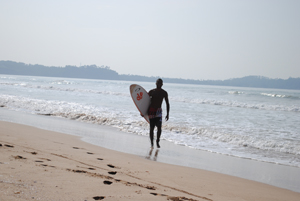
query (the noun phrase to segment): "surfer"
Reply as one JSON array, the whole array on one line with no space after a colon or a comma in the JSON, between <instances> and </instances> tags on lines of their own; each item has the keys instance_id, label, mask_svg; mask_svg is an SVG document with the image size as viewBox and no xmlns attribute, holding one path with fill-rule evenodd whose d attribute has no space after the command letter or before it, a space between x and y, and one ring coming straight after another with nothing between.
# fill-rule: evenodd
<instances>
[{"instance_id":1,"label":"surfer","mask_svg":"<svg viewBox=\"0 0 300 201\"><path fill-rule=\"evenodd\" d=\"M161 106L164 98L166 103L167 113L165 120L168 121L169 117L169 113L170 107L168 97L168 93L164 90L162 88L163 84L163 80L161 79L157 79L156 84L156 88L149 91L148 93L150 97L151 102L148 110L148 114L150 122L150 136L151 146L153 147L154 128L157 127L157 138L156 143L158 148L160 148L160 147L159 143L161 134L162 118L162 110Z\"/></svg>"}]
</instances>

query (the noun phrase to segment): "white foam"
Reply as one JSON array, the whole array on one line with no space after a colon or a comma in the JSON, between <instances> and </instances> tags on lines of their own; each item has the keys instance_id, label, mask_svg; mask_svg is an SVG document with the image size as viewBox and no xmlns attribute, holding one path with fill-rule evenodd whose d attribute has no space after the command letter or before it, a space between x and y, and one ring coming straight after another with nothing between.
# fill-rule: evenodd
<instances>
[{"instance_id":1,"label":"white foam","mask_svg":"<svg viewBox=\"0 0 300 201\"><path fill-rule=\"evenodd\" d=\"M26 83L0 83L0 85L19 86L27 88L36 89L50 90L57 91L77 92L87 93L100 94L116 95L121 96L125 96L129 97L131 96L127 93L123 93L110 91L104 90L103 91L97 90L86 89L76 88L63 88L54 86L42 85L30 85ZM59 82L54 82L59 85L65 83L67 85L71 84L71 82L63 81L57 81Z\"/></svg>"},{"instance_id":2,"label":"white foam","mask_svg":"<svg viewBox=\"0 0 300 201\"><path fill-rule=\"evenodd\" d=\"M261 93L261 95L270 97L275 98L293 98L298 99L300 98L296 96L286 95L271 93Z\"/></svg>"}]
</instances>

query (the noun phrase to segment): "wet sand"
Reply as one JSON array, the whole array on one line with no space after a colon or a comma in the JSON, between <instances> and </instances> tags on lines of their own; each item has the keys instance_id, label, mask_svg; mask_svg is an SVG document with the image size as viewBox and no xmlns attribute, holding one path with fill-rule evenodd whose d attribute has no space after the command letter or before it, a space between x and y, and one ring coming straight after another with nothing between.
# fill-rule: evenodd
<instances>
[{"instance_id":1,"label":"wet sand","mask_svg":"<svg viewBox=\"0 0 300 201\"><path fill-rule=\"evenodd\" d=\"M4 108L0 108L0 120L5 121L28 125L46 130L69 134L74 136L78 136L83 141L102 147L113 150L138 156L144 159L165 163L189 167L216 172L263 183L298 192L300 192L300 168L263 162L242 158L235 157L198 150L192 149L184 146L180 146L164 140L161 141L162 148L151 150L149 140L147 136L140 136L135 134L123 132L114 127L86 123L63 118L41 115L34 115L8 110Z\"/></svg>"},{"instance_id":2,"label":"wet sand","mask_svg":"<svg viewBox=\"0 0 300 201\"><path fill-rule=\"evenodd\" d=\"M253 181L200 169L179 166L157 162L135 155L119 152L84 142L78 137L14 123L0 122L0 200L215 200L265 200L299 200L300 194L292 191ZM150 156L155 157L156 148Z\"/></svg>"}]
</instances>

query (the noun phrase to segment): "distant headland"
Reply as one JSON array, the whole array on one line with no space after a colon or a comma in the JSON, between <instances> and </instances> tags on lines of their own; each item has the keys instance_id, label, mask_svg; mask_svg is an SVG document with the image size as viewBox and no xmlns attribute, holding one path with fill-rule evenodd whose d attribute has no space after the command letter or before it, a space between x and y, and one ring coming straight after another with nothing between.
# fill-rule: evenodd
<instances>
[{"instance_id":1,"label":"distant headland","mask_svg":"<svg viewBox=\"0 0 300 201\"><path fill-rule=\"evenodd\" d=\"M151 77L135 75L131 75L119 74L115 71L111 69L107 66L102 66L90 65L78 67L68 65L64 67L45 66L36 64L35 65L18 62L10 61L0 61L0 74L19 75L34 76L57 77L75 78L92 79L118 80L131 81L140 81L151 82L155 81L159 77ZM242 87L265 88L288 89L300 90L300 78L276 79L271 79L266 77L258 76L248 76L240 78L235 78L224 80L197 80L189 79L173 78L169 78L161 77L165 82L172 83L189 84L206 85L229 86Z\"/></svg>"}]
</instances>

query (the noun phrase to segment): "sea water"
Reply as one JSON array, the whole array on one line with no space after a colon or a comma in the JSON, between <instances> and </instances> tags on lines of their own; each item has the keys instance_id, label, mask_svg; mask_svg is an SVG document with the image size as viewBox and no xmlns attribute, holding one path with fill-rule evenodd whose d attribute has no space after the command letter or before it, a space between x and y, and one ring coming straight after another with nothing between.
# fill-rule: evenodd
<instances>
[{"instance_id":1,"label":"sea water","mask_svg":"<svg viewBox=\"0 0 300 201\"><path fill-rule=\"evenodd\" d=\"M300 167L300 91L292 90L267 89L230 87L164 83L163 88L168 92L171 109L169 121L163 121L163 128L162 139L173 143L179 146L185 146L196 150L200 150L232 156L296 167ZM155 79L151 82L137 82L102 80L95 80L60 78L24 76L0 75L0 106L10 110L37 115L49 115L62 118L67 118L71 120L116 127L122 131L136 135L149 136L149 125L140 115L133 102L129 93L129 86L134 83L142 86L148 91L155 87ZM163 101L163 115L166 116L166 107Z\"/></svg>"}]
</instances>

